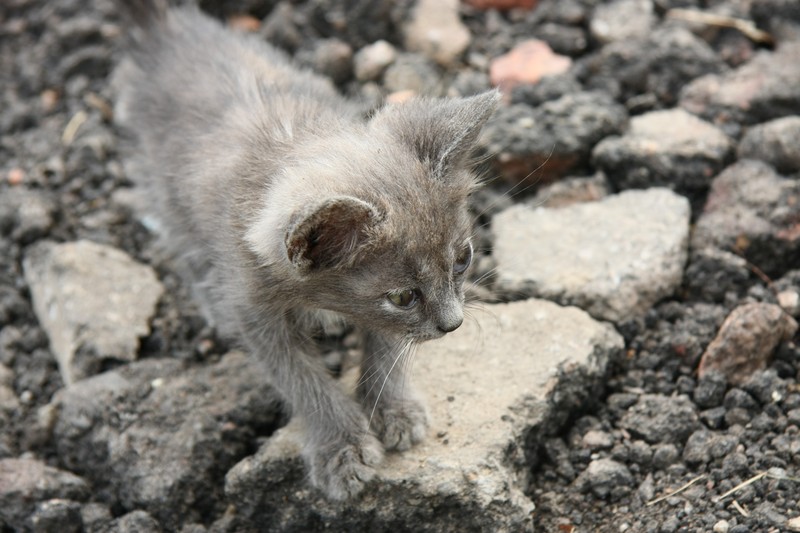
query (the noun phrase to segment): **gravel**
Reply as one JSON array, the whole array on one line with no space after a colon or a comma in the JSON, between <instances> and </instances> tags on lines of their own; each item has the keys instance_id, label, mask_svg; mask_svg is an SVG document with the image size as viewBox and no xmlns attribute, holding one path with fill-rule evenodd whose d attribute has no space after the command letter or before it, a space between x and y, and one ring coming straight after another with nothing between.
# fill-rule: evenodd
<instances>
[{"instance_id":1,"label":"gravel","mask_svg":"<svg viewBox=\"0 0 800 533\"><path fill-rule=\"evenodd\" d=\"M476 228L475 291L489 315L464 325L462 335L421 350L417 363L439 421L460 420L433 433L407 456L392 456L374 494L348 508L332 507L309 488L293 450L289 418L251 359L218 341L155 242L154 227L134 214L135 192L124 173L109 78L122 51L124 26L111 0L10 0L0 14L0 380L0 531L187 532L311 529L393 531L404 525L422 531L707 532L726 533L800 531L800 352L796 322L800 315L800 197L796 123L800 114L800 11L795 0L697 2L474 0L467 2L332 0L199 2L210 14L278 45L370 108L388 96L473 94L491 86L490 65L526 40L537 39L552 61L547 76L508 73L516 85L480 142L487 187L473 196ZM542 291L539 281L508 291L507 261L536 256L520 266L531 281L555 264L573 268L589 250L606 250L603 260L586 261L575 293ZM773 42L755 41L739 30L687 22L676 7L753 21ZM575 296L594 279L609 279L609 265L634 266L657 255L658 261L619 277L619 285L587 299ZM116 290L148 279L121 307L138 315L104 329ZM52 321L57 291L78 283L85 295L68 301L87 306ZM340 363L359 348L343 333L330 339L326 360ZM99 257L125 257L121 282ZM87 348L61 350L58 327ZM78 246L77 262L65 265L61 251ZM614 305L624 294L635 295L636 305ZM612 242L638 243L613 253ZM524 213L512 230L503 220ZM454 474L438 486L435 473Z\"/></svg>"}]
</instances>

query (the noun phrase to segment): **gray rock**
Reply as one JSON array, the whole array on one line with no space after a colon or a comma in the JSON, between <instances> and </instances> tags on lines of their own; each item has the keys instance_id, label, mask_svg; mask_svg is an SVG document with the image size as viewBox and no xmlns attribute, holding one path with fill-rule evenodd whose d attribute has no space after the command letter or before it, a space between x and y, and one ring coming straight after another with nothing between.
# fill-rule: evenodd
<instances>
[{"instance_id":1,"label":"gray rock","mask_svg":"<svg viewBox=\"0 0 800 533\"><path fill-rule=\"evenodd\" d=\"M667 25L653 31L643 38L624 39L604 46L599 53L588 58L584 63L589 87L617 86L623 99L637 98L642 94L650 94L663 105L674 105L682 87L692 80L702 75L719 72L726 68L722 60L707 43L684 28Z\"/></svg>"},{"instance_id":2,"label":"gray rock","mask_svg":"<svg viewBox=\"0 0 800 533\"><path fill-rule=\"evenodd\" d=\"M712 408L721 405L727 388L727 381L724 375L716 372L707 372L699 379L693 394L693 400L700 408Z\"/></svg>"},{"instance_id":3,"label":"gray rock","mask_svg":"<svg viewBox=\"0 0 800 533\"><path fill-rule=\"evenodd\" d=\"M603 44L613 42L647 37L656 21L652 0L615 0L608 3L603 3L596 6L589 25L591 35L594 39Z\"/></svg>"},{"instance_id":4,"label":"gray rock","mask_svg":"<svg viewBox=\"0 0 800 533\"><path fill-rule=\"evenodd\" d=\"M47 194L40 191L28 189L21 187L15 187L4 190L0 198L0 235L8 234L13 239L23 244L30 242L45 236L54 223L54 218L57 207L52 198Z\"/></svg>"},{"instance_id":5,"label":"gray rock","mask_svg":"<svg viewBox=\"0 0 800 533\"><path fill-rule=\"evenodd\" d=\"M655 186L667 186L683 191L688 191L707 188L713 178L731 159L734 146L732 140L716 127L680 109L673 109L653 112L631 118L629 129L623 136L606 138L596 146L592 155L593 162L603 170L618 188L643 188Z\"/></svg>"},{"instance_id":6,"label":"gray rock","mask_svg":"<svg viewBox=\"0 0 800 533\"><path fill-rule=\"evenodd\" d=\"M270 431L279 415L279 404L257 362L239 353L230 353L214 365L191 367L177 360L148 360L134 363L78 382L58 392L49 410L54 444L63 463L91 478L96 490L112 494L125 509L145 509L170 529L178 527L177 521L196 521L221 510L212 507L222 499L222 477L227 469L245 455L255 437L254 431Z\"/></svg>"},{"instance_id":7,"label":"gray rock","mask_svg":"<svg viewBox=\"0 0 800 533\"><path fill-rule=\"evenodd\" d=\"M708 463L711 458L709 447L713 434L705 428L701 428L690 435L684 447L683 454L683 460L687 463L696 467L699 465Z\"/></svg>"},{"instance_id":8,"label":"gray rock","mask_svg":"<svg viewBox=\"0 0 800 533\"><path fill-rule=\"evenodd\" d=\"M162 530L161 526L151 515L144 511L140 510L135 510L114 520L107 526L98 530L97 533L160 533Z\"/></svg>"},{"instance_id":9,"label":"gray rock","mask_svg":"<svg viewBox=\"0 0 800 533\"><path fill-rule=\"evenodd\" d=\"M226 494L235 507L234 529L249 530L256 524L270 524L275 530L296 531L333 527L340 530L398 531L529 531L533 506L523 493L529 471L524 451L548 433L546 428L563 422L574 407L591 395L611 358L617 357L623 342L610 326L596 322L577 308L563 308L549 302L530 300L508 304L490 305L474 314L460 329L440 340L421 345L415 357L413 374L419 390L427 395L433 422L426 441L406 453L390 455L360 500L348 503L330 503L309 487L299 454L300 444L294 421L266 443L257 454L239 463L226 477Z\"/></svg>"},{"instance_id":10,"label":"gray rock","mask_svg":"<svg viewBox=\"0 0 800 533\"><path fill-rule=\"evenodd\" d=\"M679 455L677 447L674 444L668 443L666 444L659 444L653 447L654 449L652 460L653 466L658 469L665 469L669 466L677 461Z\"/></svg>"},{"instance_id":11,"label":"gray rock","mask_svg":"<svg viewBox=\"0 0 800 533\"><path fill-rule=\"evenodd\" d=\"M388 67L384 73L383 81L385 89L390 92L411 91L418 95L431 96L439 96L442 92L442 85L440 75L435 65L422 55L405 53L399 55Z\"/></svg>"},{"instance_id":12,"label":"gray rock","mask_svg":"<svg viewBox=\"0 0 800 533\"><path fill-rule=\"evenodd\" d=\"M684 277L684 284L690 296L696 300L708 302L724 302L729 295L739 297L744 295L752 283L751 278L751 272L745 259L734 253L712 247L706 247L699 250L691 250L689 261Z\"/></svg>"},{"instance_id":13,"label":"gray rock","mask_svg":"<svg viewBox=\"0 0 800 533\"><path fill-rule=\"evenodd\" d=\"M97 372L106 358L129 361L136 359L140 337L150 332L148 322L163 291L163 287L150 267L136 262L122 251L88 241L78 241L64 244L45 242L36 245L27 252L23 264L26 281L30 288L34 310L50 341L50 347L57 360L63 380L68 384Z\"/></svg>"},{"instance_id":14,"label":"gray rock","mask_svg":"<svg viewBox=\"0 0 800 533\"><path fill-rule=\"evenodd\" d=\"M710 246L739 254L769 276L777 278L791 268L795 268L800 257L800 227L796 221L800 219L800 203L795 200L800 193L800 182L780 176L766 163L753 160L742 160L727 168L714 179L705 207L697 222L692 238L692 248L699 249Z\"/></svg>"},{"instance_id":15,"label":"gray rock","mask_svg":"<svg viewBox=\"0 0 800 533\"><path fill-rule=\"evenodd\" d=\"M645 312L657 301L672 294L680 284L686 259L689 224L689 206L685 199L665 189L652 189L644 191L629 191L594 202L574 205L558 209L538 209L517 205L495 216L491 222L496 244L493 253L497 263L497 284L499 289L514 294L532 294L583 308L596 317L621 323Z\"/></svg>"},{"instance_id":16,"label":"gray rock","mask_svg":"<svg viewBox=\"0 0 800 533\"><path fill-rule=\"evenodd\" d=\"M404 29L404 41L406 49L413 52L418 52L446 68L451 67L463 54L470 42L471 38L469 30L459 17L459 0L416 0L410 19Z\"/></svg>"},{"instance_id":17,"label":"gray rock","mask_svg":"<svg viewBox=\"0 0 800 533\"><path fill-rule=\"evenodd\" d=\"M556 54L563 54L571 56L577 56L585 52L589 44L589 40L586 31L581 27L571 26L553 23L543 23L535 27L531 33L531 36L546 42L553 50Z\"/></svg>"},{"instance_id":18,"label":"gray rock","mask_svg":"<svg viewBox=\"0 0 800 533\"><path fill-rule=\"evenodd\" d=\"M36 508L30 519L33 529L37 533L81 533L83 530L83 525L81 513L81 504L75 501L60 499L51 499L36 505Z\"/></svg>"},{"instance_id":19,"label":"gray rock","mask_svg":"<svg viewBox=\"0 0 800 533\"><path fill-rule=\"evenodd\" d=\"M380 40L359 50L355 55L353 59L354 65L354 73L357 80L362 81L374 81L380 78L385 70L395 59L397 55L396 49L389 43L383 40Z\"/></svg>"},{"instance_id":20,"label":"gray rock","mask_svg":"<svg viewBox=\"0 0 800 533\"><path fill-rule=\"evenodd\" d=\"M596 201L606 197L610 194L610 186L605 175L601 172L589 177L571 177L563 179L539 189L529 204L534 207L541 207L552 208L563 207L577 203Z\"/></svg>"},{"instance_id":21,"label":"gray rock","mask_svg":"<svg viewBox=\"0 0 800 533\"><path fill-rule=\"evenodd\" d=\"M26 458L0 459L0 524L7 524L12 530L27 530L32 526L28 521L34 513L37 502L54 499L81 501L88 499L90 493L88 484L81 478L71 473L48 466L39 460Z\"/></svg>"},{"instance_id":22,"label":"gray rock","mask_svg":"<svg viewBox=\"0 0 800 533\"><path fill-rule=\"evenodd\" d=\"M652 444L665 443L680 444L699 427L699 422L695 406L685 395L671 397L655 394L646 394L641 396L638 402L629 409L619 422L619 426Z\"/></svg>"},{"instance_id":23,"label":"gray rock","mask_svg":"<svg viewBox=\"0 0 800 533\"><path fill-rule=\"evenodd\" d=\"M607 94L599 92L579 92L548 101L536 108L521 104L500 108L485 127L480 140L489 153L496 154L495 162L503 177L512 182L526 181L530 183L546 182L563 176L576 168L587 164L594 145L606 136L619 133L627 123L627 111Z\"/></svg>"},{"instance_id":24,"label":"gray rock","mask_svg":"<svg viewBox=\"0 0 800 533\"><path fill-rule=\"evenodd\" d=\"M800 116L791 116L777 119L754 126L748 129L739 144L738 151L738 158L755 159L760 159L770 164L780 172L789 173L800 171L800 120Z\"/></svg>"},{"instance_id":25,"label":"gray rock","mask_svg":"<svg viewBox=\"0 0 800 533\"><path fill-rule=\"evenodd\" d=\"M708 74L693 81L685 87L680 96L680 105L687 110L717 123L737 123L752 124L786 116L800 114L800 94L796 89L800 84L800 64L797 60L800 55L800 42L785 42L773 52L761 51L754 58L735 70L722 74Z\"/></svg>"},{"instance_id":26,"label":"gray rock","mask_svg":"<svg viewBox=\"0 0 800 533\"><path fill-rule=\"evenodd\" d=\"M574 483L583 491L590 490L599 498L606 498L618 487L628 487L632 488L634 484L634 479L629 469L625 465L611 459L596 459L589 464L585 471L580 474Z\"/></svg>"},{"instance_id":27,"label":"gray rock","mask_svg":"<svg viewBox=\"0 0 800 533\"><path fill-rule=\"evenodd\" d=\"M733 384L741 384L750 378L755 371L764 369L771 359L775 350L781 342L791 340L798 328L797 322L777 305L764 303L752 303L739 306L727 317L714 340L709 344L701 359L697 374L701 378L708 372L720 372Z\"/></svg>"},{"instance_id":28,"label":"gray rock","mask_svg":"<svg viewBox=\"0 0 800 533\"><path fill-rule=\"evenodd\" d=\"M308 66L317 72L332 79L336 83L340 84L346 82L353 75L353 49L348 43L335 38L316 40L311 48L298 51L294 58L300 63Z\"/></svg>"},{"instance_id":29,"label":"gray rock","mask_svg":"<svg viewBox=\"0 0 800 533\"><path fill-rule=\"evenodd\" d=\"M573 73L569 72L563 74L547 76L536 83L532 84L528 83L519 85L513 88L511 92L511 103L515 104L519 103L526 104L532 107L536 107L550 100L556 100L570 93L579 93L582 89L581 84L578 82Z\"/></svg>"}]
</instances>

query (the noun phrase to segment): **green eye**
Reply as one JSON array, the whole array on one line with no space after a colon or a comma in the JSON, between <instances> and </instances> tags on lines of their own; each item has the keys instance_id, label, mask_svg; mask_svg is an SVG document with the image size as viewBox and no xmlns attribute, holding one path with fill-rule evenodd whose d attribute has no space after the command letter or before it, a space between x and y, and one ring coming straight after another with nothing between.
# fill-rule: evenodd
<instances>
[{"instance_id":1,"label":"green eye","mask_svg":"<svg viewBox=\"0 0 800 533\"><path fill-rule=\"evenodd\" d=\"M418 292L413 289L407 289L394 292L387 293L387 299L396 306L403 309L410 309L418 302Z\"/></svg>"},{"instance_id":2,"label":"green eye","mask_svg":"<svg viewBox=\"0 0 800 533\"><path fill-rule=\"evenodd\" d=\"M453 265L453 270L455 274L463 274L467 269L470 265L473 257L473 250L471 242L467 242L465 246L460 253L456 259Z\"/></svg>"}]
</instances>

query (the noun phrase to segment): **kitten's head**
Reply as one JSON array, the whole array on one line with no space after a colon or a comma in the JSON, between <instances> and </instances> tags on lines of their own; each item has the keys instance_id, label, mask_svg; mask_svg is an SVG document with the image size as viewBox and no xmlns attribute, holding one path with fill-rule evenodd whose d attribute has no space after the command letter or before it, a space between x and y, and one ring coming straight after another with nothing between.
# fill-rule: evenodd
<instances>
[{"instance_id":1,"label":"kitten's head","mask_svg":"<svg viewBox=\"0 0 800 533\"><path fill-rule=\"evenodd\" d=\"M469 154L482 127L497 106L499 95L494 91L470 98L439 100L419 100L385 108L373 117L360 135L343 153L316 157L315 169L303 168L303 175L313 172L321 182L319 199L293 213L284 234L285 257L302 281L303 293L317 306L342 313L361 326L418 341L436 338L459 327L463 319L463 280L473 258L472 223L466 199L477 183L468 166Z\"/></svg>"}]
</instances>

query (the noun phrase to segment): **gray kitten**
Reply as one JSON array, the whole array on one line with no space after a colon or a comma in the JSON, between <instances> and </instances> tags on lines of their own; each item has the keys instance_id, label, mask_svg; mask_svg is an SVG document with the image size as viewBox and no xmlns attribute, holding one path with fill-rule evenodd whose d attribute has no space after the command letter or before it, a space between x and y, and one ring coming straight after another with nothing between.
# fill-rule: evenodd
<instances>
[{"instance_id":1,"label":"gray kitten","mask_svg":"<svg viewBox=\"0 0 800 533\"><path fill-rule=\"evenodd\" d=\"M467 167L468 154L481 128L498 104L498 94L492 91L472 98L443 100L421 99L382 108L368 120L325 79L297 68L281 53L255 38L230 32L194 8L165 9L155 0L138 0L133 9L137 23L133 49L116 73L117 121L138 139L137 154L128 169L149 194L149 202L169 233L168 244L183 261L203 295L210 318L222 335L239 340L266 365L275 387L308 425L304 453L314 483L333 499L352 497L372 478L385 450L404 450L424 438L428 422L425 409L405 381L403 362L413 344L438 337L459 327L463 318L463 278L472 258L471 225L466 199L478 182ZM355 401L344 393L323 367L311 335L331 319L345 319L363 331L365 352Z\"/></svg>"}]
</instances>

